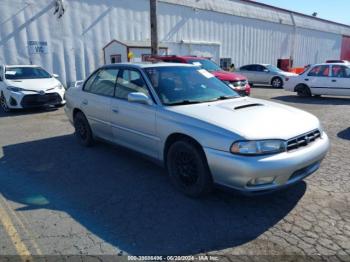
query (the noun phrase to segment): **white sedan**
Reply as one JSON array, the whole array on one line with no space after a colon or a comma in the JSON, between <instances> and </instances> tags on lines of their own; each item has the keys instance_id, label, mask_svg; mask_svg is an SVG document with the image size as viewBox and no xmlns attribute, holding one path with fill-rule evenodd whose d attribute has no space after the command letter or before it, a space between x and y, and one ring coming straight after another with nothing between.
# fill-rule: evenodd
<instances>
[{"instance_id":1,"label":"white sedan","mask_svg":"<svg viewBox=\"0 0 350 262\"><path fill-rule=\"evenodd\" d=\"M61 106L65 104L64 96L65 90L60 81L56 79L57 75L52 75L40 67L31 65L14 65L12 66L0 66L0 103L3 111L8 112L12 109L17 109L37 107L48 106Z\"/></svg>"},{"instance_id":2,"label":"white sedan","mask_svg":"<svg viewBox=\"0 0 350 262\"><path fill-rule=\"evenodd\" d=\"M286 77L285 82L284 89L287 91L296 92L300 96L327 95L346 96L350 95L350 64L338 63L326 63L324 64L317 64L310 67L301 74L297 76L293 77Z\"/></svg>"}]
</instances>

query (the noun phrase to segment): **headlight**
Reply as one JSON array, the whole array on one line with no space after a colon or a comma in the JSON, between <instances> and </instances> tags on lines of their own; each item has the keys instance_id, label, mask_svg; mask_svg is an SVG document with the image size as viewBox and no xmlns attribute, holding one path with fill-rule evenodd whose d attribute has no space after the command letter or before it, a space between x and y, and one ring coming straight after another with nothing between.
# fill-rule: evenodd
<instances>
[{"instance_id":1,"label":"headlight","mask_svg":"<svg viewBox=\"0 0 350 262\"><path fill-rule=\"evenodd\" d=\"M24 91L26 90L18 87L8 86L7 89L8 90L12 92L19 92Z\"/></svg>"},{"instance_id":2,"label":"headlight","mask_svg":"<svg viewBox=\"0 0 350 262\"><path fill-rule=\"evenodd\" d=\"M63 85L61 84L59 84L55 87L59 89L64 89Z\"/></svg>"},{"instance_id":3,"label":"headlight","mask_svg":"<svg viewBox=\"0 0 350 262\"><path fill-rule=\"evenodd\" d=\"M285 141L281 140L262 140L260 141L238 141L232 144L231 148L230 149L231 153L235 154L248 155L256 155L273 154L282 152L286 151L286 146Z\"/></svg>"}]
</instances>

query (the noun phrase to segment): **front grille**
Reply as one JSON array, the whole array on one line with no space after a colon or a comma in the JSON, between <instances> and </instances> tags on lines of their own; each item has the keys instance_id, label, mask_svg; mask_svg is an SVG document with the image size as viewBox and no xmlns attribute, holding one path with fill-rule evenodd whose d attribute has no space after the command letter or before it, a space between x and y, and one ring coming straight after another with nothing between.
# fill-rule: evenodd
<instances>
[{"instance_id":1,"label":"front grille","mask_svg":"<svg viewBox=\"0 0 350 262\"><path fill-rule=\"evenodd\" d=\"M41 94L28 95L24 96L21 102L22 107L36 107L50 105L57 105L61 103L63 101L58 93L46 93L48 94L39 95Z\"/></svg>"},{"instance_id":2,"label":"front grille","mask_svg":"<svg viewBox=\"0 0 350 262\"><path fill-rule=\"evenodd\" d=\"M287 151L289 151L297 149L308 145L312 143L321 137L321 134L319 130L317 129L307 133L291 139L287 141Z\"/></svg>"}]
</instances>

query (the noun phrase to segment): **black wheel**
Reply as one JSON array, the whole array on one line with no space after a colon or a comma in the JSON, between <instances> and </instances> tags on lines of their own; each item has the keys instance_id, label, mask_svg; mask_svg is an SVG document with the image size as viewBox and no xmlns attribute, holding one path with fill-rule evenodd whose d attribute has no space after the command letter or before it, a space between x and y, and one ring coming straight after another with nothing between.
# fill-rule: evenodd
<instances>
[{"instance_id":1,"label":"black wheel","mask_svg":"<svg viewBox=\"0 0 350 262\"><path fill-rule=\"evenodd\" d=\"M6 113L11 111L11 110L8 106L5 98L3 94L4 93L1 93L0 100L0 104L2 108L3 111L6 112Z\"/></svg>"},{"instance_id":2,"label":"black wheel","mask_svg":"<svg viewBox=\"0 0 350 262\"><path fill-rule=\"evenodd\" d=\"M210 192L212 188L212 178L204 154L195 144L190 141L184 140L180 140L171 145L168 151L166 164L169 176L171 181L177 189L186 195L192 197L198 197Z\"/></svg>"},{"instance_id":3,"label":"black wheel","mask_svg":"<svg viewBox=\"0 0 350 262\"><path fill-rule=\"evenodd\" d=\"M308 86L301 84L299 85L297 85L295 89L297 93L298 96L303 97L310 97L312 94L310 88Z\"/></svg>"},{"instance_id":4,"label":"black wheel","mask_svg":"<svg viewBox=\"0 0 350 262\"><path fill-rule=\"evenodd\" d=\"M88 147L93 145L93 138L91 129L89 124L88 121L83 113L79 112L75 115L74 120L75 134L80 144L81 144Z\"/></svg>"},{"instance_id":5,"label":"black wheel","mask_svg":"<svg viewBox=\"0 0 350 262\"><path fill-rule=\"evenodd\" d=\"M283 86L283 80L279 77L275 77L271 80L271 84L273 88L282 88Z\"/></svg>"}]
</instances>

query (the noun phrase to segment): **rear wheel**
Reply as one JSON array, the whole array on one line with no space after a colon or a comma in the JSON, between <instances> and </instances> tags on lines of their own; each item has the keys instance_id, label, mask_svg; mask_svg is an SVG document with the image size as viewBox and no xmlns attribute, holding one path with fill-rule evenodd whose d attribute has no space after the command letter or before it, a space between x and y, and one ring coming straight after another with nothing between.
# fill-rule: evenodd
<instances>
[{"instance_id":1,"label":"rear wheel","mask_svg":"<svg viewBox=\"0 0 350 262\"><path fill-rule=\"evenodd\" d=\"M6 99L3 93L1 93L0 100L0 104L3 111L6 112L6 113L11 111L12 110L8 107Z\"/></svg>"},{"instance_id":2,"label":"rear wheel","mask_svg":"<svg viewBox=\"0 0 350 262\"><path fill-rule=\"evenodd\" d=\"M283 86L283 80L279 77L275 77L271 80L271 84L273 88L282 88Z\"/></svg>"},{"instance_id":3,"label":"rear wheel","mask_svg":"<svg viewBox=\"0 0 350 262\"><path fill-rule=\"evenodd\" d=\"M80 144L81 144L88 147L93 145L94 140L93 139L92 132L89 124L88 121L85 116L82 112L79 112L75 114L74 120L75 134Z\"/></svg>"},{"instance_id":4,"label":"rear wheel","mask_svg":"<svg viewBox=\"0 0 350 262\"><path fill-rule=\"evenodd\" d=\"M166 164L170 180L177 189L186 195L192 197L199 197L211 191L212 187L212 181L210 172L203 152L192 142L187 140L179 140L171 145L167 153L167 159Z\"/></svg>"},{"instance_id":5,"label":"rear wheel","mask_svg":"<svg viewBox=\"0 0 350 262\"><path fill-rule=\"evenodd\" d=\"M301 84L299 85L297 85L295 89L297 93L298 96L303 97L310 97L312 94L310 88L308 86Z\"/></svg>"}]
</instances>

